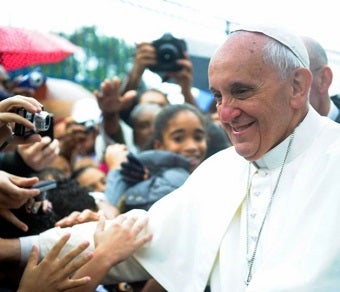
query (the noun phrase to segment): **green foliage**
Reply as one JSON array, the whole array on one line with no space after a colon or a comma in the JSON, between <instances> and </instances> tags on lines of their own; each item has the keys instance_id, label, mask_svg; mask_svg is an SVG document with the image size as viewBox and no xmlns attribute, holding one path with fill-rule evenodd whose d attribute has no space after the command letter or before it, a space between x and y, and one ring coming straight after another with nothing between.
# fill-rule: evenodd
<instances>
[{"instance_id":1,"label":"green foliage","mask_svg":"<svg viewBox=\"0 0 340 292\"><path fill-rule=\"evenodd\" d=\"M50 77L68 79L76 82L82 85L91 91L99 88L101 82L106 78L110 78L117 76L122 79L128 71L128 69L133 61L134 48L126 44L123 40L98 34L95 27L83 27L68 35L60 32L60 35L69 40L74 44L82 48L82 51L73 55L58 63L49 65L41 65L42 72Z\"/></svg>"}]
</instances>

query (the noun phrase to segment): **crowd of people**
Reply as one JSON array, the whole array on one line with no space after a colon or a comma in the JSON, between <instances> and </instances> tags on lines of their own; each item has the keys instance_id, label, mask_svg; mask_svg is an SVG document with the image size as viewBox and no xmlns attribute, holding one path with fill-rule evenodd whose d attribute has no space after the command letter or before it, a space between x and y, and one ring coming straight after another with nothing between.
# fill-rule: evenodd
<instances>
[{"instance_id":1,"label":"crowd of people","mask_svg":"<svg viewBox=\"0 0 340 292\"><path fill-rule=\"evenodd\" d=\"M164 92L156 88L146 88L142 81L143 72L158 62L156 48L150 43L144 42L136 46L134 65L125 80L105 79L93 95L101 115L99 120L78 121L72 115L53 122L53 136L38 131L34 120L29 120L18 113L19 108L37 116L44 110L42 101L34 98L34 90L7 85L9 80L4 67L0 72L1 91L0 118L0 288L9 291L199 291L337 291L340 287L338 273L340 262L340 238L337 234L339 191L336 168L340 155L339 140L340 104L338 95L330 96L329 91L332 81L332 70L328 63L326 51L316 40L306 36L297 36L283 28L260 26L241 27L230 33L211 58L208 71L210 88L215 100L207 113L200 109L192 93L193 67L187 52L176 63L180 69L162 73L163 80L173 80L181 89L183 103L171 103ZM18 135L13 130L18 123L29 130L29 135ZM38 181L54 182L52 189L38 189Z\"/></svg>"}]
</instances>

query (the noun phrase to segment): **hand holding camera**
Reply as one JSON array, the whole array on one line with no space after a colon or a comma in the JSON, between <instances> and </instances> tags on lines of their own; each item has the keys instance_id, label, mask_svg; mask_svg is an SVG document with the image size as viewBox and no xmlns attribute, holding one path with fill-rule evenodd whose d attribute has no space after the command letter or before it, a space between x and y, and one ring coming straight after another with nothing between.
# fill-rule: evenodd
<instances>
[{"instance_id":1,"label":"hand holding camera","mask_svg":"<svg viewBox=\"0 0 340 292\"><path fill-rule=\"evenodd\" d=\"M156 50L156 54L157 60L156 64L149 66L149 69L154 72L173 72L180 71L183 67L177 63L177 60L185 58L185 53L187 49L186 43L183 39L179 39L175 37L169 33L165 33L162 37L152 42L152 44Z\"/></svg>"},{"instance_id":2,"label":"hand holding camera","mask_svg":"<svg viewBox=\"0 0 340 292\"><path fill-rule=\"evenodd\" d=\"M17 95L8 98L0 102L0 126L3 130L0 134L0 146L2 150L13 139L14 144L18 144L35 142L40 141L41 137L38 135L18 136L14 135L12 128L16 128L13 124L21 126L29 131L33 134L35 130L35 125L32 121L27 119L21 115L17 113L19 109L23 109L33 115L42 111L42 106L36 99L29 97Z\"/></svg>"}]
</instances>

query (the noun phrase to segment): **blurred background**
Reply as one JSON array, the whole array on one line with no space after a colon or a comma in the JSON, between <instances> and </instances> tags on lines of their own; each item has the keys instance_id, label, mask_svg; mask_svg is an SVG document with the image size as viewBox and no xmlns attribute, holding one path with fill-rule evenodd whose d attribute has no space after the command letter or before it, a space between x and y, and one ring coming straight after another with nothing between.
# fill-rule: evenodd
<instances>
[{"instance_id":1,"label":"blurred background","mask_svg":"<svg viewBox=\"0 0 340 292\"><path fill-rule=\"evenodd\" d=\"M67 39L81 49L59 62L40 66L42 71L49 77L66 79L82 85L90 91L96 89L105 78L111 78L115 76L123 77L132 66L135 44L142 41L152 41L159 38L166 32L172 33L175 37L184 39L187 43L188 51L194 66L194 87L202 94L208 94L207 66L210 58L216 47L223 39L228 31L239 24L250 22L270 22L283 25L303 35L308 35L316 39L326 48L334 74L334 79L330 94L340 93L340 39L337 35L336 28L334 21L337 17L337 10L333 1L324 0L321 7L306 0L298 1L272 1L268 0L228 1L213 0L207 1L181 0L100 0L93 1L67 0L52 1L34 0L12 0L2 3L2 16L0 20L0 25L20 27L47 32L52 32ZM145 74L145 82L152 85L162 82L158 76L150 72L150 74ZM29 72L37 66L29 66L16 70L8 72L13 76Z\"/></svg>"}]
</instances>

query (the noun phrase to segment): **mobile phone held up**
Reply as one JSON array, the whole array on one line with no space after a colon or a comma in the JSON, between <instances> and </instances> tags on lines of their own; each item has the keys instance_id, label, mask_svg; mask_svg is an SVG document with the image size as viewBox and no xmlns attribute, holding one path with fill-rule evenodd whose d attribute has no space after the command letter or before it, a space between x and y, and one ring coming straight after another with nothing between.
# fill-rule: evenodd
<instances>
[{"instance_id":1,"label":"mobile phone held up","mask_svg":"<svg viewBox=\"0 0 340 292\"><path fill-rule=\"evenodd\" d=\"M41 201L46 199L46 192L49 190L57 188L57 182L54 180L42 180L32 186L31 188L36 188L40 190L42 192L38 195L40 196L35 197L36 202L37 201Z\"/></svg>"}]
</instances>

